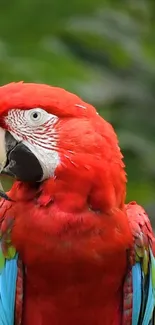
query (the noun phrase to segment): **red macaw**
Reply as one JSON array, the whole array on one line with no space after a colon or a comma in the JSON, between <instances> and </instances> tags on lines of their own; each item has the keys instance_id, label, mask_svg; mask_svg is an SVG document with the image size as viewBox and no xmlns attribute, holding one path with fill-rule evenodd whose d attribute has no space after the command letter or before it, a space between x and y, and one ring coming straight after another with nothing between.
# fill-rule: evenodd
<instances>
[{"instance_id":1,"label":"red macaw","mask_svg":"<svg viewBox=\"0 0 155 325\"><path fill-rule=\"evenodd\" d=\"M16 180L9 193L0 192L3 198L0 204L0 325L104 325L148 325L153 324L153 314L155 303L155 268L154 247L155 240L149 220L143 208L133 202L125 205L126 187L126 176L117 137L111 125L98 115L94 107L88 104L75 95L62 89L39 84L28 84L20 82L8 84L0 88L0 171L14 176Z\"/></svg>"}]
</instances>

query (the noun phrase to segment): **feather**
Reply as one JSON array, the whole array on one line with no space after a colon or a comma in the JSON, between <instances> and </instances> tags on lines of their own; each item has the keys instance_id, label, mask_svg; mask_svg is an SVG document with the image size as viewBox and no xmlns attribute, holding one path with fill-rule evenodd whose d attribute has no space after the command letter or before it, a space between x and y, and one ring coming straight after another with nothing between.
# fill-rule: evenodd
<instances>
[{"instance_id":1,"label":"feather","mask_svg":"<svg viewBox=\"0 0 155 325\"><path fill-rule=\"evenodd\" d=\"M153 311L154 307L154 301L155 303L154 299L153 290L152 284L151 273L149 270L149 284L147 297L147 301L145 309L145 311L143 319L142 325L148 325L150 321L152 318Z\"/></svg>"},{"instance_id":2,"label":"feather","mask_svg":"<svg viewBox=\"0 0 155 325\"><path fill-rule=\"evenodd\" d=\"M140 309L142 297L141 289L142 283L142 275L141 268L139 263L136 263L132 268L132 277L133 295L133 300L132 317L132 325L137 325L138 323L140 313Z\"/></svg>"},{"instance_id":3,"label":"feather","mask_svg":"<svg viewBox=\"0 0 155 325\"><path fill-rule=\"evenodd\" d=\"M14 323L15 305L16 293L17 269L17 256L15 248L12 246L11 239L11 227L13 223L13 218L8 217L7 216L4 221L4 219L2 219L2 221L0 225L0 325L13 325Z\"/></svg>"},{"instance_id":4,"label":"feather","mask_svg":"<svg viewBox=\"0 0 155 325\"><path fill-rule=\"evenodd\" d=\"M3 268L4 268L5 262L5 258L2 251L1 244L0 242L0 274Z\"/></svg>"},{"instance_id":5,"label":"feather","mask_svg":"<svg viewBox=\"0 0 155 325\"><path fill-rule=\"evenodd\" d=\"M17 254L13 259L5 261L5 266L2 271L0 275L0 324L6 325L10 325L14 324L14 316L15 298L16 290L17 270Z\"/></svg>"},{"instance_id":6,"label":"feather","mask_svg":"<svg viewBox=\"0 0 155 325\"><path fill-rule=\"evenodd\" d=\"M135 203L131 203L127 205L127 213L129 222L133 236L134 242L134 246L131 252L130 261L132 261L130 267L132 267L132 325L153 325L153 317L155 306L155 258L152 249L154 241L154 238L149 219L143 209ZM122 312L125 313L125 310Z\"/></svg>"}]
</instances>

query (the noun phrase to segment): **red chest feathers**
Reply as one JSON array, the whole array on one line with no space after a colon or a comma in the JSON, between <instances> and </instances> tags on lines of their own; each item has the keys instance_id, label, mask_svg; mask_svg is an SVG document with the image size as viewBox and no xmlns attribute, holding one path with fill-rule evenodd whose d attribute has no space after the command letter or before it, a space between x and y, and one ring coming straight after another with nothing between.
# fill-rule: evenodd
<instances>
[{"instance_id":1,"label":"red chest feathers","mask_svg":"<svg viewBox=\"0 0 155 325\"><path fill-rule=\"evenodd\" d=\"M94 315L100 315L99 309L102 309L102 321L108 311L107 308L111 308L108 302L117 301L117 305L113 304L118 313L118 293L122 285L127 265L126 252L131 243L131 238L126 217L122 212L117 211L112 215L104 215L90 211L85 211L80 214L76 214L66 213L59 210L56 204L43 207L34 204L30 201L25 204L17 203L13 204L11 208L6 210L6 215L14 214L15 218L12 230L12 242L20 254L26 268L26 293L29 297L30 306L27 301L27 309L35 308L34 304L43 308L41 315L47 317L49 309L48 310L49 301L54 310L50 309L51 317L54 325L65 325L73 323L76 324L75 320L77 313L88 314L84 317L92 319L91 325L101 324L95 322L96 316L93 323L93 313L90 311L93 306ZM56 310L61 310L62 321L57 322L58 318ZM77 319L77 324L84 325ZM39 324L48 325L47 321ZM72 312L67 313L68 307ZM28 319L24 324L29 325ZM62 322L66 316L66 323Z\"/></svg>"},{"instance_id":2,"label":"red chest feathers","mask_svg":"<svg viewBox=\"0 0 155 325\"><path fill-rule=\"evenodd\" d=\"M106 216L89 211L85 211L80 214L71 214L60 211L57 206L53 204L48 207L43 207L27 202L24 207L19 203L14 206L13 211L16 215L12 232L12 240L27 267L31 267L37 270L37 273L49 273L51 278L56 279L63 277L65 283L75 281L74 277L77 277L77 281L86 281L86 278L92 281L93 277L105 275L109 277L113 274L121 274L126 266L126 251L130 244L130 238L128 235L128 224L125 216L120 211L111 216ZM119 273L117 269L119 263Z\"/></svg>"}]
</instances>

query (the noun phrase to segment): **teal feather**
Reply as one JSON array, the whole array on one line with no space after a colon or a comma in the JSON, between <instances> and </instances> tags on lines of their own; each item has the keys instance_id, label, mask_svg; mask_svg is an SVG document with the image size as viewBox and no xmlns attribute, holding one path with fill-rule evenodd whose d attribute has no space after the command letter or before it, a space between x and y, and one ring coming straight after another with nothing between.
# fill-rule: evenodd
<instances>
[{"instance_id":1,"label":"teal feather","mask_svg":"<svg viewBox=\"0 0 155 325\"><path fill-rule=\"evenodd\" d=\"M148 325L152 317L154 306L155 301L154 300L153 290L151 274L150 269L149 271L149 286L148 290L147 301L145 309L145 311L143 319L142 325Z\"/></svg>"},{"instance_id":2,"label":"teal feather","mask_svg":"<svg viewBox=\"0 0 155 325\"><path fill-rule=\"evenodd\" d=\"M150 251L150 255L148 251L149 258L148 261L148 270L146 275L144 275L144 273L142 269L142 264L138 261L132 268L132 279L133 297L132 318L132 325L153 325L153 314L155 306L155 259L153 255L151 248Z\"/></svg>"},{"instance_id":3,"label":"teal feather","mask_svg":"<svg viewBox=\"0 0 155 325\"><path fill-rule=\"evenodd\" d=\"M138 323L140 312L141 303L142 299L142 294L141 290L142 282L142 273L140 263L136 263L132 268L132 277L133 295L133 301L132 318L132 325L137 325Z\"/></svg>"},{"instance_id":4,"label":"teal feather","mask_svg":"<svg viewBox=\"0 0 155 325\"><path fill-rule=\"evenodd\" d=\"M7 260L5 260L5 266L1 272L0 275L0 325L13 325L14 323L14 318L15 298L16 290L17 270L17 254L13 259Z\"/></svg>"}]
</instances>

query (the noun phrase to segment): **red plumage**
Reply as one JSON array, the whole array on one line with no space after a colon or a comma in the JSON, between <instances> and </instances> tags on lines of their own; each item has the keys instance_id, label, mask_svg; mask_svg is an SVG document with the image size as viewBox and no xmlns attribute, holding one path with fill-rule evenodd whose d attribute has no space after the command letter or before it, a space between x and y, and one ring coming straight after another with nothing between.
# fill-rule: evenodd
<instances>
[{"instance_id":1,"label":"red plumage","mask_svg":"<svg viewBox=\"0 0 155 325\"><path fill-rule=\"evenodd\" d=\"M88 320L91 325L99 324L120 324L121 315L120 310L121 307L123 279L127 266L126 251L131 243L131 239L127 221L124 213L115 208L111 214L104 214L100 212L89 211L89 207L85 207L81 212L69 212L63 211L59 204L53 201L53 192L49 202L49 194L43 185L42 193L35 192L20 183L15 183L9 195L17 203L4 203L1 209L5 214L5 218L9 215L15 215L16 219L12 231L12 241L20 255L26 266L25 285L24 319L23 324L46 324L77 324L84 325Z\"/></svg>"},{"instance_id":2,"label":"red plumage","mask_svg":"<svg viewBox=\"0 0 155 325\"><path fill-rule=\"evenodd\" d=\"M5 86L0 88L0 120L1 126L7 128L3 118L11 108L29 109L36 107L40 107L60 117L55 126L55 132L59 135L55 149L59 154L60 162L55 171L54 177L37 184L29 184L16 181L8 195L14 202L3 202L0 212L3 219L11 216L15 218L11 235L12 242L19 253L25 267L24 288L23 325L110 325L120 325L122 321L123 295L123 285L128 266L127 251L132 250L134 238L131 231L124 203L126 191L126 179L122 157L118 144L117 138L110 124L103 120L92 106L84 102L75 95L69 93L64 90L43 85L17 83Z\"/></svg>"}]
</instances>

